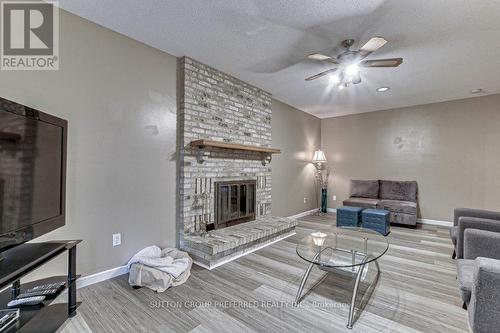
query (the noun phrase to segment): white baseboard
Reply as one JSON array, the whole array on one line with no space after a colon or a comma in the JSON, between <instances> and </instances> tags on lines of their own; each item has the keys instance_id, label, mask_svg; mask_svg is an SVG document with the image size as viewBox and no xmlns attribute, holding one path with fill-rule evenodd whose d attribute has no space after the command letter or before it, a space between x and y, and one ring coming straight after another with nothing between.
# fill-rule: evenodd
<instances>
[{"instance_id":1,"label":"white baseboard","mask_svg":"<svg viewBox=\"0 0 500 333\"><path fill-rule=\"evenodd\" d=\"M453 225L453 222L447 221L438 220L426 219L417 219L417 223L427 225L434 225L439 226L450 227L450 229Z\"/></svg>"},{"instance_id":2,"label":"white baseboard","mask_svg":"<svg viewBox=\"0 0 500 333\"><path fill-rule=\"evenodd\" d=\"M313 214L314 213L319 210L316 208L311 210L302 212L291 216L287 216L289 217L287 218L296 219Z\"/></svg>"},{"instance_id":3,"label":"white baseboard","mask_svg":"<svg viewBox=\"0 0 500 333\"><path fill-rule=\"evenodd\" d=\"M265 243L255 248L253 248L245 252L229 258L226 260L219 262L218 263L211 266L208 266L193 259L193 263L208 270L211 270L220 266L227 263L237 259L241 257L251 253L280 241L296 234L295 230L294 232L285 234L285 235L267 243Z\"/></svg>"},{"instance_id":4,"label":"white baseboard","mask_svg":"<svg viewBox=\"0 0 500 333\"><path fill-rule=\"evenodd\" d=\"M90 275L81 277L77 281L77 289L81 288L103 281L128 273L128 266L126 265L117 267Z\"/></svg>"},{"instance_id":5,"label":"white baseboard","mask_svg":"<svg viewBox=\"0 0 500 333\"><path fill-rule=\"evenodd\" d=\"M318 208L316 208L311 210L305 211L301 213L295 214L297 215L288 216L288 218L296 219L310 215L315 213L318 212ZM330 213L336 213L336 209L334 208L327 208L327 212Z\"/></svg>"}]
</instances>

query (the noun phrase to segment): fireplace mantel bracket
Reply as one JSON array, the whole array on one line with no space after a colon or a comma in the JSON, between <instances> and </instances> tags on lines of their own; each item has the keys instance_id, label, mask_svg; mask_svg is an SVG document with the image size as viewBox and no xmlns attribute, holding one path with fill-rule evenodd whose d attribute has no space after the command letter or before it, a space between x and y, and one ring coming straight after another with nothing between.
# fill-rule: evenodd
<instances>
[{"instance_id":1,"label":"fireplace mantel bracket","mask_svg":"<svg viewBox=\"0 0 500 333\"><path fill-rule=\"evenodd\" d=\"M198 163L201 164L205 161L205 159L207 151L206 147L198 147L196 151L196 158Z\"/></svg>"},{"instance_id":2,"label":"fireplace mantel bracket","mask_svg":"<svg viewBox=\"0 0 500 333\"><path fill-rule=\"evenodd\" d=\"M268 164L270 164L272 160L272 154L265 154L263 157L262 161L262 165L265 166Z\"/></svg>"}]
</instances>

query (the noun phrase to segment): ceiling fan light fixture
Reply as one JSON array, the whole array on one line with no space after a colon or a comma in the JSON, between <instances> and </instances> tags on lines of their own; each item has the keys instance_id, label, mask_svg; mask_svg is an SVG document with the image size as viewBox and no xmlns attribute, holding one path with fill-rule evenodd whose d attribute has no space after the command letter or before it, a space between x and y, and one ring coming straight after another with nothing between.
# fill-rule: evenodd
<instances>
[{"instance_id":1,"label":"ceiling fan light fixture","mask_svg":"<svg viewBox=\"0 0 500 333\"><path fill-rule=\"evenodd\" d=\"M391 58L363 60L368 56L382 47L388 42L382 37L372 37L369 41L362 46L359 50L352 50L350 49L354 42L353 38L345 40L341 43L345 50L335 57L331 56L327 56L319 53L314 53L307 56L310 59L322 61L337 65L336 67L316 74L305 79L307 81L311 81L322 77L334 71L336 76L330 76L329 81L330 85L340 83L338 86L344 88L350 85L358 84L362 82L360 72L360 68L384 68L397 67L402 64L404 58ZM381 87L380 92L387 91L386 87Z\"/></svg>"},{"instance_id":2,"label":"ceiling fan light fixture","mask_svg":"<svg viewBox=\"0 0 500 333\"><path fill-rule=\"evenodd\" d=\"M329 80L330 84L334 85L339 83L340 82L340 78L339 75L335 74L334 75L330 75Z\"/></svg>"},{"instance_id":3,"label":"ceiling fan light fixture","mask_svg":"<svg viewBox=\"0 0 500 333\"><path fill-rule=\"evenodd\" d=\"M361 77L359 71L357 74L352 76L351 79L351 83L353 84L357 84L361 83Z\"/></svg>"},{"instance_id":4,"label":"ceiling fan light fixture","mask_svg":"<svg viewBox=\"0 0 500 333\"><path fill-rule=\"evenodd\" d=\"M391 88L389 87L380 87L375 90L378 92L385 92L389 90Z\"/></svg>"},{"instance_id":5,"label":"ceiling fan light fixture","mask_svg":"<svg viewBox=\"0 0 500 333\"><path fill-rule=\"evenodd\" d=\"M351 64L345 68L345 72L346 76L357 76L359 73L359 66L356 64Z\"/></svg>"}]
</instances>

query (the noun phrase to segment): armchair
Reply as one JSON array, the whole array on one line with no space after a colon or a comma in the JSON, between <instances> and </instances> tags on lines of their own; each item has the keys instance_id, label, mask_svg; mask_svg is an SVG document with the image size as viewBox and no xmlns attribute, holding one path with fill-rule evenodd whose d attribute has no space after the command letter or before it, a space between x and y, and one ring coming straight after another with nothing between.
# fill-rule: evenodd
<instances>
[{"instance_id":1,"label":"armchair","mask_svg":"<svg viewBox=\"0 0 500 333\"><path fill-rule=\"evenodd\" d=\"M479 333L496 332L500 326L500 319L498 315L500 312L500 260L480 257L475 260L476 264L473 275L473 288L468 310L469 318L469 325L474 333Z\"/></svg>"},{"instance_id":2,"label":"armchair","mask_svg":"<svg viewBox=\"0 0 500 333\"><path fill-rule=\"evenodd\" d=\"M500 232L500 212L465 208L456 208L454 212L454 219L453 221L454 225L450 230L450 235L455 249L452 257L460 259L463 258L463 245L464 229L471 228ZM463 227L459 227L461 223Z\"/></svg>"},{"instance_id":3,"label":"armchair","mask_svg":"<svg viewBox=\"0 0 500 333\"><path fill-rule=\"evenodd\" d=\"M500 319L497 314L500 313L500 233L482 230L472 229L467 229L464 233L464 259L457 260L457 278L461 296L464 303L464 308L468 309L470 327L474 333L493 332L497 330L500 325Z\"/></svg>"}]
</instances>

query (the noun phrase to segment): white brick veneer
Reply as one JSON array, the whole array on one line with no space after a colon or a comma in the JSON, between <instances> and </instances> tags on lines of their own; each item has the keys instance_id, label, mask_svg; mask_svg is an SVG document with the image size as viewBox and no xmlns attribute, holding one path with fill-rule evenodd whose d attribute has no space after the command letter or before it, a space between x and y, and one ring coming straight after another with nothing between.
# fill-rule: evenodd
<instances>
[{"instance_id":1,"label":"white brick veneer","mask_svg":"<svg viewBox=\"0 0 500 333\"><path fill-rule=\"evenodd\" d=\"M218 181L253 179L257 180L256 198L258 219L268 216L271 212L271 192L272 184L270 164L263 166L260 154L217 149L207 150L204 163L197 162L195 149L189 147L190 142L199 139L205 139L249 145L271 147L271 94L192 59L185 57L179 60L179 115L178 119L179 133L179 155L179 199L178 229L181 248L193 251L192 234L196 221L203 218L201 194L206 192L210 199L205 219L209 224L214 222L214 183ZM258 241L258 237L250 242L243 237L235 248L242 245ZM276 222L274 232L281 232L282 223ZM208 245L206 255L214 255Z\"/></svg>"}]
</instances>

